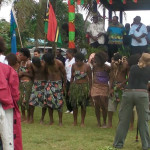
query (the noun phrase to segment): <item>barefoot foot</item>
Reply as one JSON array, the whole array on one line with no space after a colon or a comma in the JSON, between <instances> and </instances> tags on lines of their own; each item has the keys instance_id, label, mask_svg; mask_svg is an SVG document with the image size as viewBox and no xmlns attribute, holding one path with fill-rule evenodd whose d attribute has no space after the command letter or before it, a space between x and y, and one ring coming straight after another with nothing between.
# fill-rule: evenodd
<instances>
[{"instance_id":1,"label":"barefoot foot","mask_svg":"<svg viewBox=\"0 0 150 150\"><path fill-rule=\"evenodd\" d=\"M84 123L80 123L82 124L79 126L84 127L85 126Z\"/></svg>"},{"instance_id":2,"label":"barefoot foot","mask_svg":"<svg viewBox=\"0 0 150 150\"><path fill-rule=\"evenodd\" d=\"M30 124L33 124L34 122L34 120L32 119L31 120L30 119L28 123Z\"/></svg>"},{"instance_id":3,"label":"barefoot foot","mask_svg":"<svg viewBox=\"0 0 150 150\"><path fill-rule=\"evenodd\" d=\"M50 122L49 124L50 126L54 124L54 122Z\"/></svg>"},{"instance_id":4,"label":"barefoot foot","mask_svg":"<svg viewBox=\"0 0 150 150\"><path fill-rule=\"evenodd\" d=\"M61 123L59 123L59 126L63 126L63 124Z\"/></svg>"},{"instance_id":5,"label":"barefoot foot","mask_svg":"<svg viewBox=\"0 0 150 150\"><path fill-rule=\"evenodd\" d=\"M108 124L106 128L111 128L113 127L109 125Z\"/></svg>"},{"instance_id":6,"label":"barefoot foot","mask_svg":"<svg viewBox=\"0 0 150 150\"><path fill-rule=\"evenodd\" d=\"M71 125L76 126L77 126L77 122L75 122Z\"/></svg>"}]
</instances>

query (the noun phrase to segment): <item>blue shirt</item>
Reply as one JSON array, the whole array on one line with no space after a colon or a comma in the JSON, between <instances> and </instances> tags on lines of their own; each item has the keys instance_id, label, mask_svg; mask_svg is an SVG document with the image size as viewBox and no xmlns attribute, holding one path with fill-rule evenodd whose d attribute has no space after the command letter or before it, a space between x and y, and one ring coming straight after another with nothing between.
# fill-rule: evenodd
<instances>
[{"instance_id":1,"label":"blue shirt","mask_svg":"<svg viewBox=\"0 0 150 150\"><path fill-rule=\"evenodd\" d=\"M139 30L140 31L135 30L140 26L136 24L132 25L132 26L130 30L129 35L134 35L136 37L140 37L143 33L147 35L147 29L145 25L143 23L142 25ZM131 45L134 46L146 46L147 44L147 42L146 37L142 37L144 38L141 38L141 42L140 43L138 42L133 38L132 37Z\"/></svg>"},{"instance_id":2,"label":"blue shirt","mask_svg":"<svg viewBox=\"0 0 150 150\"><path fill-rule=\"evenodd\" d=\"M109 38L108 44L123 44L123 36L125 33L125 29L123 25L119 23L117 25L111 24L110 25L107 30L108 36L108 40Z\"/></svg>"}]
</instances>

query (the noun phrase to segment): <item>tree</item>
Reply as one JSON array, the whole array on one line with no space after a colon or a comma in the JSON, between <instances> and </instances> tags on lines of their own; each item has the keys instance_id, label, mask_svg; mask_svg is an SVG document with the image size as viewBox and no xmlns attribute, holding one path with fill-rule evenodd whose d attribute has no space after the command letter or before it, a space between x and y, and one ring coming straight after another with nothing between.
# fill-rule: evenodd
<instances>
[{"instance_id":1,"label":"tree","mask_svg":"<svg viewBox=\"0 0 150 150\"><path fill-rule=\"evenodd\" d=\"M16 17L17 15L18 24L20 29L21 35L24 45L28 44L26 43L27 39L32 38L34 38L36 42L37 42L38 39L45 39L44 28L44 18L46 10L47 0L43 0L38 3L33 0L25 0L27 1L21 0L16 0L15 3ZM56 15L58 19L58 25L61 27L62 24L68 20L68 12L67 5L60 0L57 0L56 7ZM39 45L37 44L39 43L35 43L35 45Z\"/></svg>"},{"instance_id":2,"label":"tree","mask_svg":"<svg viewBox=\"0 0 150 150\"><path fill-rule=\"evenodd\" d=\"M28 39L32 38L36 40L35 41L34 45L38 46L38 39L45 39L46 35L44 33L44 18L46 10L47 4L47 0L40 0L39 3L38 3L33 0L15 0L14 7L15 5L16 14L18 22L24 47L28 45ZM68 23L68 7L67 3L63 3L62 0L56 0L51 2L55 11L56 16L58 23L59 28L60 26L60 32L63 33L62 26L64 23ZM77 33L78 43L83 43L84 41L85 36L84 23L83 17L81 14L77 13L76 15L76 19L75 21ZM64 41L67 39L67 36L64 34L60 34L62 35L63 42ZM63 47L67 47L69 45L64 44Z\"/></svg>"},{"instance_id":3,"label":"tree","mask_svg":"<svg viewBox=\"0 0 150 150\"><path fill-rule=\"evenodd\" d=\"M39 17L40 12L38 3L34 2L36 1L30 0L25 0L27 1L21 0L16 0L14 4L16 12L17 19L21 34L22 40L24 44L22 45L26 46L27 42L26 41L31 38L34 38L35 40L35 41L41 36L42 32L41 28L38 26L37 21Z\"/></svg>"},{"instance_id":4,"label":"tree","mask_svg":"<svg viewBox=\"0 0 150 150\"><path fill-rule=\"evenodd\" d=\"M4 41L5 39L6 46L9 50L10 49L10 45L11 41L10 36L10 23L8 22L4 19L3 19L1 20L0 21L0 36L3 37Z\"/></svg>"}]
</instances>

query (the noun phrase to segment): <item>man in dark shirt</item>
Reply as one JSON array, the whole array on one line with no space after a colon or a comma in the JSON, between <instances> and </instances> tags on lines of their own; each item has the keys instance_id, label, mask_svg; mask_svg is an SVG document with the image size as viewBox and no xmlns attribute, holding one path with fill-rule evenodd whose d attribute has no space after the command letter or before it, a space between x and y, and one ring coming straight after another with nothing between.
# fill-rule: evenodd
<instances>
[{"instance_id":1,"label":"man in dark shirt","mask_svg":"<svg viewBox=\"0 0 150 150\"><path fill-rule=\"evenodd\" d=\"M65 58L63 57L61 53L63 51L61 49L57 49L56 52L56 59L60 60L65 66Z\"/></svg>"},{"instance_id":2,"label":"man in dark shirt","mask_svg":"<svg viewBox=\"0 0 150 150\"><path fill-rule=\"evenodd\" d=\"M130 28L130 24L128 23L126 23L125 26L125 35L123 37L123 43L125 48L129 46L131 46L131 35L129 35Z\"/></svg>"}]
</instances>

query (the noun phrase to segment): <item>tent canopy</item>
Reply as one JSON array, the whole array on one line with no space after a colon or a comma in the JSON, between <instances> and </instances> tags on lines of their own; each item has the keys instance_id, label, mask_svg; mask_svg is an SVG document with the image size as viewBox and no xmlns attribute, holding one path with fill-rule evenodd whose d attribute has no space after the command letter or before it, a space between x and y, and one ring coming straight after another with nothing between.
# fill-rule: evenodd
<instances>
[{"instance_id":1,"label":"tent canopy","mask_svg":"<svg viewBox=\"0 0 150 150\"><path fill-rule=\"evenodd\" d=\"M115 11L131 11L135 10L133 11L140 10L150 10L150 0L138 0L137 3L135 3L131 0L126 0L126 4L123 4L121 0L113 0L113 4L109 4L107 0L100 0L100 1L108 10Z\"/></svg>"}]
</instances>

